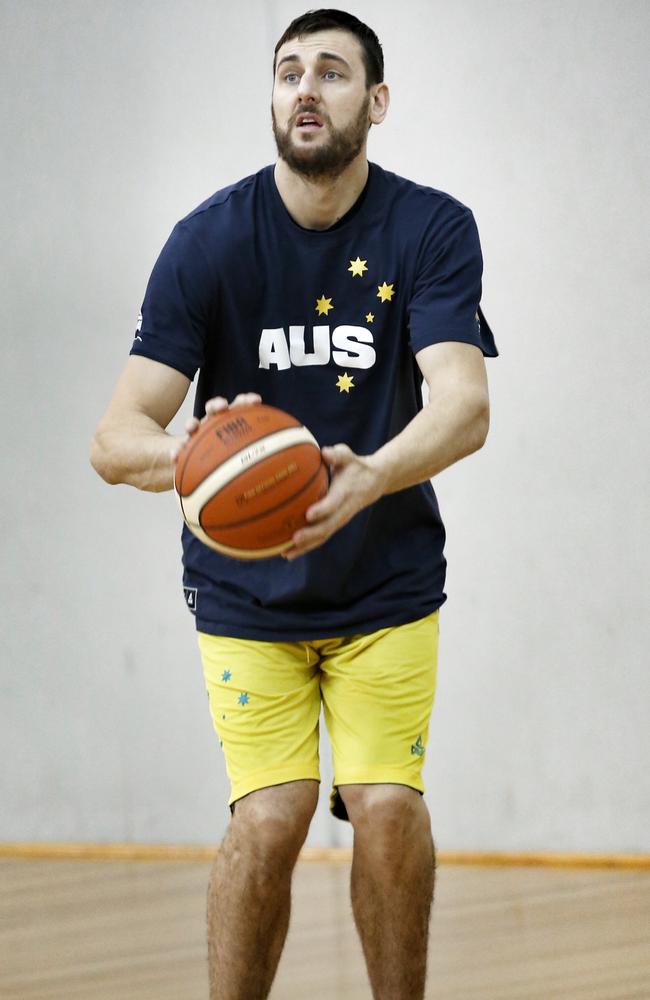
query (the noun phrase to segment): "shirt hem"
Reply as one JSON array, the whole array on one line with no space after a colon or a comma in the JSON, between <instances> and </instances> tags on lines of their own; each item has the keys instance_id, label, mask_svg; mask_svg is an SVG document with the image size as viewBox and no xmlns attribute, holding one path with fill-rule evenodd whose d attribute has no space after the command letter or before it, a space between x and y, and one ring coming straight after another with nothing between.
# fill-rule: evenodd
<instances>
[{"instance_id":1,"label":"shirt hem","mask_svg":"<svg viewBox=\"0 0 650 1000\"><path fill-rule=\"evenodd\" d=\"M410 340L411 348L414 354L427 347L436 344L448 342L456 342L469 344L478 347L486 357L498 357L498 350L489 343L483 342L472 332L468 333L465 331L456 331L447 329L438 335L434 334L427 334L419 336L415 335Z\"/></svg>"},{"instance_id":2,"label":"shirt hem","mask_svg":"<svg viewBox=\"0 0 650 1000\"><path fill-rule=\"evenodd\" d=\"M129 354L135 356L141 356L158 362L174 369L187 377L193 382L197 369L191 369L175 359L165 356L164 352L158 350L154 350L138 347L132 347Z\"/></svg>"},{"instance_id":3,"label":"shirt hem","mask_svg":"<svg viewBox=\"0 0 650 1000\"><path fill-rule=\"evenodd\" d=\"M299 780L314 780L320 782L320 775L318 762L306 761L277 766L260 770L247 774L246 778L239 781L232 782L228 805L231 806L246 795L264 788Z\"/></svg>"},{"instance_id":4,"label":"shirt hem","mask_svg":"<svg viewBox=\"0 0 650 1000\"><path fill-rule=\"evenodd\" d=\"M442 598L410 610L385 616L373 621L362 620L358 622L344 623L328 628L305 625L298 627L273 630L257 628L253 626L215 621L196 616L196 630L212 635L272 642L300 642L373 633L385 628L401 626L423 618L439 609L446 600L446 594Z\"/></svg>"}]
</instances>

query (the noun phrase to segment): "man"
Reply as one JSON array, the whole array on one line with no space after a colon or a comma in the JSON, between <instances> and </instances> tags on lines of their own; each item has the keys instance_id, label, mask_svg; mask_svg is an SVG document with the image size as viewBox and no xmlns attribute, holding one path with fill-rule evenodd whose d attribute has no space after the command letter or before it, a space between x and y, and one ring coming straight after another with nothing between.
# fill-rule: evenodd
<instances>
[{"instance_id":1,"label":"man","mask_svg":"<svg viewBox=\"0 0 650 1000\"><path fill-rule=\"evenodd\" d=\"M308 510L308 526L297 532L285 556L247 563L220 556L184 530L185 594L196 620L211 711L232 782L231 822L215 863L208 892L208 929L211 1000L257 1000L268 996L288 928L292 872L318 798L318 719L322 700L334 757L333 814L354 825L351 900L375 999L415 1000L424 996L429 916L434 884L434 849L421 775L435 686L438 610L444 599L444 533L430 477L482 446L488 429L488 394L483 356L498 353L480 308L482 258L472 211L447 194L411 183L367 162L368 129L383 122L389 105L381 47L373 31L346 12L322 9L294 20L275 47L272 110L278 162L212 196L176 225L150 277L130 358L94 439L92 462L106 480L158 491L172 488L174 458L184 440L164 432L200 369L190 436L205 414L263 399L303 420L319 440L332 477L328 495ZM429 403L422 406L422 377L428 383Z\"/></svg>"}]
</instances>

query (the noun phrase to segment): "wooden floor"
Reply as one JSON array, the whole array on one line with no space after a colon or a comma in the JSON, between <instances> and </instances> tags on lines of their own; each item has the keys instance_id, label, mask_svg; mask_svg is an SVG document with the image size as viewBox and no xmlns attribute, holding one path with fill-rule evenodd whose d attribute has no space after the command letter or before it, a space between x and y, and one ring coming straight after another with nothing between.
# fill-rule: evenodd
<instances>
[{"instance_id":1,"label":"wooden floor","mask_svg":"<svg viewBox=\"0 0 650 1000\"><path fill-rule=\"evenodd\" d=\"M439 867L432 931L427 1000L650 1000L650 872L532 868L486 868L446 865ZM204 913L209 863L50 861L0 859L0 997L4 1000L207 1000ZM349 904L348 865L300 862L296 870L291 928L272 994L274 1000L371 1000Z\"/></svg>"}]
</instances>

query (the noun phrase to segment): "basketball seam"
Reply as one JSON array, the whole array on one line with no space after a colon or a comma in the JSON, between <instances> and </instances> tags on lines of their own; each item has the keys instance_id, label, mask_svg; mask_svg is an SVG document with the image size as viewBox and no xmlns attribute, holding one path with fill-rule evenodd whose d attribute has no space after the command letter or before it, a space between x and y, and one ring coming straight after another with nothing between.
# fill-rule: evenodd
<instances>
[{"instance_id":1,"label":"basketball seam","mask_svg":"<svg viewBox=\"0 0 650 1000\"><path fill-rule=\"evenodd\" d=\"M318 467L312 477L295 492L276 505L248 518L226 524L209 525L210 531L217 531L238 528L270 515L274 513L301 495L315 481L323 467L327 468L321 458L321 460ZM204 507L199 518L199 525L207 533L206 527L201 519ZM216 493L212 499L218 497L219 493ZM229 483L221 489L226 489Z\"/></svg>"},{"instance_id":2,"label":"basketball seam","mask_svg":"<svg viewBox=\"0 0 650 1000\"><path fill-rule=\"evenodd\" d=\"M208 435L208 427L204 425L203 429L199 427L199 433L195 436L194 440L189 442L190 446L185 454L182 469L180 475L179 486L178 490L179 498L183 497L182 491L183 487L183 481L191 456L198 445L203 442L204 438ZM202 429L203 433L200 433Z\"/></svg>"},{"instance_id":3,"label":"basketball seam","mask_svg":"<svg viewBox=\"0 0 650 1000\"><path fill-rule=\"evenodd\" d=\"M274 455L295 446L308 444L313 446L320 452L317 442L309 430L303 426L298 426L275 431L248 444L222 462L208 473L192 492L185 496L186 505L197 506L201 509L227 486L236 479L238 475L228 475L228 469L237 468L237 473L249 471ZM246 452L262 445L264 446L245 468L241 469L238 463ZM191 523L198 523L193 517Z\"/></svg>"},{"instance_id":4,"label":"basketball seam","mask_svg":"<svg viewBox=\"0 0 650 1000\"><path fill-rule=\"evenodd\" d=\"M191 456L198 445L203 442L203 439L208 435L205 433L198 433L193 441L187 442L190 446L184 456L182 468L180 474L177 493L182 497L183 481L189 462ZM251 412L249 411L259 404L248 404L237 408L240 412L235 416L240 416L244 413ZM240 453L245 450L246 446L227 458L235 457L235 455ZM292 417L296 422L295 426L302 426L299 421ZM278 413L277 408L268 406L267 409L274 410ZM207 432L208 428L204 426L203 431ZM194 491L193 489L188 496L191 496ZM284 415L291 417L290 413ZM214 414L210 416L218 416ZM202 431L200 427L198 431ZM283 428L287 430L291 428ZM232 412L230 414L232 417Z\"/></svg>"}]
</instances>

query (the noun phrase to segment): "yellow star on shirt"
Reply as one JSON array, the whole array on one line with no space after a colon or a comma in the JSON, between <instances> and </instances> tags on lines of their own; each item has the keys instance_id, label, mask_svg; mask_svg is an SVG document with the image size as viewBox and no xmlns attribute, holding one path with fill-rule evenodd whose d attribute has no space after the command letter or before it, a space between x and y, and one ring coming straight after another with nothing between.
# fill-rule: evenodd
<instances>
[{"instance_id":1,"label":"yellow star on shirt","mask_svg":"<svg viewBox=\"0 0 650 1000\"><path fill-rule=\"evenodd\" d=\"M323 295L317 300L315 309L319 315L323 315L323 314L327 316L329 311L334 308L332 304L332 298L327 298Z\"/></svg>"},{"instance_id":2,"label":"yellow star on shirt","mask_svg":"<svg viewBox=\"0 0 650 1000\"><path fill-rule=\"evenodd\" d=\"M351 265L348 269L352 274L354 276L363 276L364 271L368 270L367 265L367 260L362 260L358 257L354 261L350 259L350 265Z\"/></svg>"},{"instance_id":3,"label":"yellow star on shirt","mask_svg":"<svg viewBox=\"0 0 650 1000\"><path fill-rule=\"evenodd\" d=\"M374 320L374 315L370 311L366 316L365 318L367 323L372 323Z\"/></svg>"},{"instance_id":4,"label":"yellow star on shirt","mask_svg":"<svg viewBox=\"0 0 650 1000\"><path fill-rule=\"evenodd\" d=\"M339 376L336 384L340 391L340 392L344 392L349 393L350 388L355 387L353 381L352 377L348 376L347 372L343 373L345 374Z\"/></svg>"},{"instance_id":5,"label":"yellow star on shirt","mask_svg":"<svg viewBox=\"0 0 650 1000\"><path fill-rule=\"evenodd\" d=\"M377 297L379 297L382 302L386 301L390 301L395 293L393 284L388 285L385 281L381 286L378 286L378 290Z\"/></svg>"}]
</instances>

